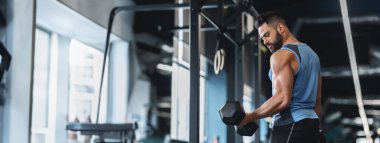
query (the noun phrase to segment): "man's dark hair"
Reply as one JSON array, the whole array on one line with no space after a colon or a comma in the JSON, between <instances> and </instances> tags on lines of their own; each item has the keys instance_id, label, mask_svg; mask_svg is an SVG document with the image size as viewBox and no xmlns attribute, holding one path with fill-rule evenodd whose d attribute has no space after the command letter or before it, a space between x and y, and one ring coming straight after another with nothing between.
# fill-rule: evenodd
<instances>
[{"instance_id":1,"label":"man's dark hair","mask_svg":"<svg viewBox=\"0 0 380 143\"><path fill-rule=\"evenodd\" d=\"M275 11L267 11L269 12L262 13L257 19L256 26L257 28L263 24L266 23L269 25L276 24L279 22L284 24L285 26L286 24L286 23L284 19L280 14L279 12Z\"/></svg>"}]
</instances>

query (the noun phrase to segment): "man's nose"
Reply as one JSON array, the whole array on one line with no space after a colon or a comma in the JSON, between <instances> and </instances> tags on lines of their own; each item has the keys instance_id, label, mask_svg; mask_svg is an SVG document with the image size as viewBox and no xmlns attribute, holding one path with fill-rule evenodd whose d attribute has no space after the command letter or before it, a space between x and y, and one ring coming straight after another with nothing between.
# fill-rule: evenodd
<instances>
[{"instance_id":1,"label":"man's nose","mask_svg":"<svg viewBox=\"0 0 380 143\"><path fill-rule=\"evenodd\" d=\"M268 44L268 39L267 41L264 37L263 40L263 44L266 45Z\"/></svg>"}]
</instances>

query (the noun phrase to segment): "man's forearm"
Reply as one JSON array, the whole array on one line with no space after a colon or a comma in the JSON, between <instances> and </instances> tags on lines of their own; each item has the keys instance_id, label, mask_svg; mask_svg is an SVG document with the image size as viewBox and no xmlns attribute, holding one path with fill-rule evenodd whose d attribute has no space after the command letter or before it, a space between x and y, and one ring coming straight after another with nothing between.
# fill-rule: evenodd
<instances>
[{"instance_id":1,"label":"man's forearm","mask_svg":"<svg viewBox=\"0 0 380 143\"><path fill-rule=\"evenodd\" d=\"M274 96L273 96L266 102L254 111L250 113L248 113L248 116L253 120L259 119L274 115L275 114L283 110L289 106L291 100L287 99L286 95L283 95L279 94Z\"/></svg>"}]
</instances>

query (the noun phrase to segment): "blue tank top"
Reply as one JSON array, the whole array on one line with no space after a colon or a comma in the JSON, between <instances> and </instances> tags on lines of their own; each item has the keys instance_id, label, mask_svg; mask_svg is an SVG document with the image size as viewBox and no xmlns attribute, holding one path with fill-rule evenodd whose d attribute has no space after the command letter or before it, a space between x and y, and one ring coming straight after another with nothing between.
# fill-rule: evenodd
<instances>
[{"instance_id":1,"label":"blue tank top","mask_svg":"<svg viewBox=\"0 0 380 143\"><path fill-rule=\"evenodd\" d=\"M307 118L312 119L317 119L318 117L314 110L314 106L315 107L318 88L318 81L320 70L320 61L318 55L306 44L303 43L299 44L287 44L283 46L280 50L287 50L293 53L297 60L299 65L296 73L294 76L294 83L291 102L288 108L278 113L273 116L273 125L278 126L290 124ZM270 68L269 73L269 77L272 81L272 71ZM273 90L272 93L273 96Z\"/></svg>"}]
</instances>

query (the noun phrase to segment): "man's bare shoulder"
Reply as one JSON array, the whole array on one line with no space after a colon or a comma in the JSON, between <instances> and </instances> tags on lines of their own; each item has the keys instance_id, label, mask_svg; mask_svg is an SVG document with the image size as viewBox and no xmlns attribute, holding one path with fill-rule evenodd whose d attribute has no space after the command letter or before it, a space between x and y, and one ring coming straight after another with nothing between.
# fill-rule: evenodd
<instances>
[{"instance_id":1,"label":"man's bare shoulder","mask_svg":"<svg viewBox=\"0 0 380 143\"><path fill-rule=\"evenodd\" d=\"M275 52L271 55L270 60L271 65L274 64L283 64L290 63L294 58L295 60L295 57L293 53L287 50L279 50Z\"/></svg>"}]
</instances>

